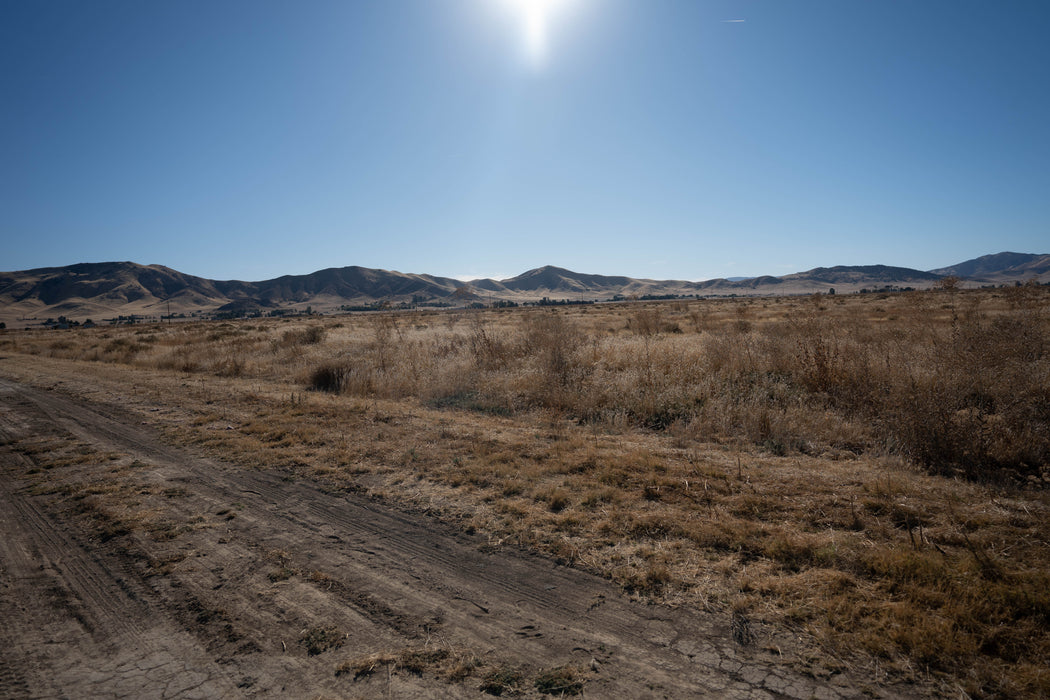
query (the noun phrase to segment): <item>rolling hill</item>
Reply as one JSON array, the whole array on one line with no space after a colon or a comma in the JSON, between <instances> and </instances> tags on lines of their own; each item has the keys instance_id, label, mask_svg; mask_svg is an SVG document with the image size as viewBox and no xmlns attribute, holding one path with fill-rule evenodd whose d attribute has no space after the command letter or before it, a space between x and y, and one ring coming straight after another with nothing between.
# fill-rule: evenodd
<instances>
[{"instance_id":1,"label":"rolling hill","mask_svg":"<svg viewBox=\"0 0 1050 700\"><path fill-rule=\"evenodd\" d=\"M553 266L540 267L505 280L479 279L467 282L425 274L412 274L354 266L326 269L305 275L290 275L258 282L210 280L182 273L161 265L143 265L131 262L82 263L68 266L0 273L0 319L11 325L63 315L75 319L127 316L221 312L239 314L283 308L300 309L310 306L321 311L386 302L435 302L456 305L502 301L529 302L542 299L601 300L615 297L801 294L828 291L851 292L862 288L929 287L947 275L963 278L971 286L990 283L1001 284L1032 279L1050 282L1050 256L1004 252L929 271L879 265L822 267L779 277L765 276L743 279L718 279L702 281L656 280L579 273Z\"/></svg>"},{"instance_id":2,"label":"rolling hill","mask_svg":"<svg viewBox=\"0 0 1050 700\"><path fill-rule=\"evenodd\" d=\"M1050 276L1050 255L1038 255L1004 252L996 254L984 256L948 267L930 271L938 275L950 275L977 281L1006 282L1036 278L1046 282Z\"/></svg>"}]
</instances>

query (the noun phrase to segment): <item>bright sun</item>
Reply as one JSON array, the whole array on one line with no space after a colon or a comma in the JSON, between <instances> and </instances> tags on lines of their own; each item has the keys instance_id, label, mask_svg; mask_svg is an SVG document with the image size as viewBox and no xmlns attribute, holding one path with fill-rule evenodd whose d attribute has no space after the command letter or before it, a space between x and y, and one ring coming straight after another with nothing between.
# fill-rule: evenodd
<instances>
[{"instance_id":1,"label":"bright sun","mask_svg":"<svg viewBox=\"0 0 1050 700\"><path fill-rule=\"evenodd\" d=\"M548 50L549 32L550 25L553 19L571 0L503 0L501 1L517 14L522 24L524 47L528 60L535 66L540 66L545 62Z\"/></svg>"}]
</instances>

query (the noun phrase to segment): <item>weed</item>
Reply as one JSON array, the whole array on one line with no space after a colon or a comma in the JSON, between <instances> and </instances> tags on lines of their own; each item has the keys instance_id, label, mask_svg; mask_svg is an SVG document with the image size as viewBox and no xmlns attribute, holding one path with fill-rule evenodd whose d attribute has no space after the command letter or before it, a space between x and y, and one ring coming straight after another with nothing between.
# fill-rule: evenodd
<instances>
[{"instance_id":1,"label":"weed","mask_svg":"<svg viewBox=\"0 0 1050 700\"><path fill-rule=\"evenodd\" d=\"M522 688L526 677L519 670L507 668L499 668L491 671L485 675L479 689L485 693L496 696L501 696L505 693L518 693Z\"/></svg>"},{"instance_id":2,"label":"weed","mask_svg":"<svg viewBox=\"0 0 1050 700\"><path fill-rule=\"evenodd\" d=\"M368 676L375 672L377 668L390 666L396 663L397 659L394 655L383 653L376 653L346 661L336 667L335 674L337 676L352 674L355 680L361 677Z\"/></svg>"},{"instance_id":3,"label":"weed","mask_svg":"<svg viewBox=\"0 0 1050 700\"><path fill-rule=\"evenodd\" d=\"M306 648L307 653L311 656L318 655L332 649L338 648L342 646L344 641L344 635L333 627L315 627L304 631L300 636L299 643Z\"/></svg>"},{"instance_id":4,"label":"weed","mask_svg":"<svg viewBox=\"0 0 1050 700\"><path fill-rule=\"evenodd\" d=\"M584 684L579 670L571 667L560 667L540 672L534 682L534 686L538 692L548 695L565 696L574 696L582 693Z\"/></svg>"},{"instance_id":5,"label":"weed","mask_svg":"<svg viewBox=\"0 0 1050 700\"><path fill-rule=\"evenodd\" d=\"M430 649L414 649L406 650L399 656L399 664L401 669L418 676L422 676L425 670L449 658L450 653L447 649L441 648L432 648Z\"/></svg>"},{"instance_id":6,"label":"weed","mask_svg":"<svg viewBox=\"0 0 1050 700\"><path fill-rule=\"evenodd\" d=\"M268 578L271 582L276 583L282 581L288 580L296 574L296 571L286 566L282 566L268 573Z\"/></svg>"}]
</instances>

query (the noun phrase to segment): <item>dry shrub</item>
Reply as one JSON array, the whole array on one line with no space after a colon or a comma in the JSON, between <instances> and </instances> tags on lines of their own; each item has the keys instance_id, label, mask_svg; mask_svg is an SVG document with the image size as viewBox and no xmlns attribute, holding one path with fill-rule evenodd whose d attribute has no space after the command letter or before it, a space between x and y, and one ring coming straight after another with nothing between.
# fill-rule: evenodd
<instances>
[{"instance_id":1,"label":"dry shrub","mask_svg":"<svg viewBox=\"0 0 1050 700\"><path fill-rule=\"evenodd\" d=\"M950 326L936 331L927 328L915 329L892 345L881 339L869 344L888 358L877 383L867 354L858 352L852 362L842 364L845 377L826 388L834 404L873 423L892 449L935 472L961 473L972 478L997 478L1005 469L1028 474L1050 461L1050 371L1047 360L1046 317L1032 313L990 318L973 307L962 317L953 316Z\"/></svg>"},{"instance_id":2,"label":"dry shrub","mask_svg":"<svg viewBox=\"0 0 1050 700\"><path fill-rule=\"evenodd\" d=\"M628 327L633 333L644 336L651 336L660 332L662 321L661 314L659 309L651 308L642 308L634 313L628 320Z\"/></svg>"},{"instance_id":3,"label":"dry shrub","mask_svg":"<svg viewBox=\"0 0 1050 700\"><path fill-rule=\"evenodd\" d=\"M310 388L316 391L320 391L332 393L341 393L343 390L344 380L347 370L345 365L324 364L316 368L310 375L308 384Z\"/></svg>"},{"instance_id":4,"label":"dry shrub","mask_svg":"<svg viewBox=\"0 0 1050 700\"><path fill-rule=\"evenodd\" d=\"M537 312L493 318L472 315L467 334L429 329L403 331L391 315L372 319L372 339L353 348L354 362L323 362L307 379L316 390L390 398L417 396L433 405L502 414L537 409L612 426L623 422L656 430L674 429L679 440L747 442L777 454L834 450L899 454L935 472L963 474L972 478L994 478L1002 474L1036 475L1050 459L1050 364L1047 360L1047 317L1044 292L1025 289L1007 308L985 313L977 302L943 304L944 320L926 318L945 293L912 293L903 309L915 317L889 326L872 324L856 306L831 312L822 297L782 320L771 320L753 304L735 304L717 325L708 313L704 332L688 336L667 335L661 311L645 306L630 317L631 335L596 335L562 312ZM196 369L194 357L176 357L175 368ZM245 371L237 364L216 371L233 374Z\"/></svg>"},{"instance_id":5,"label":"dry shrub","mask_svg":"<svg viewBox=\"0 0 1050 700\"><path fill-rule=\"evenodd\" d=\"M156 361L155 366L161 369L169 369L181 372L192 373L200 371L204 363L203 352L193 345L176 345L169 353Z\"/></svg>"},{"instance_id":6,"label":"dry shrub","mask_svg":"<svg viewBox=\"0 0 1050 700\"><path fill-rule=\"evenodd\" d=\"M341 362L343 363L326 363L319 366L310 372L308 386L312 390L338 394L343 393L360 396L370 396L376 394L375 377L374 370L364 363Z\"/></svg>"},{"instance_id":7,"label":"dry shrub","mask_svg":"<svg viewBox=\"0 0 1050 700\"><path fill-rule=\"evenodd\" d=\"M584 333L570 320L560 313L530 314L526 319L521 353L533 366L530 396L531 401L546 408L572 409L587 373L587 367L582 360L580 352L585 340Z\"/></svg>"},{"instance_id":8,"label":"dry shrub","mask_svg":"<svg viewBox=\"0 0 1050 700\"><path fill-rule=\"evenodd\" d=\"M271 381L292 373L316 391L389 399L417 398L431 405L505 415L538 410L615 430L638 427L673 432L682 447L699 441L759 445L772 454L847 452L898 455L935 473L978 479L1040 479L1050 460L1050 305L1045 287L1027 285L1004 290L966 292L954 287L936 291L804 299L711 301L552 311L447 313L444 323L424 323L391 313L363 316L338 327L309 322L298 327L269 322L256 326L199 323L77 331L57 338L48 332L18 335L18 352ZM674 332L683 322L698 331L686 336Z\"/></svg>"},{"instance_id":9,"label":"dry shrub","mask_svg":"<svg viewBox=\"0 0 1050 700\"><path fill-rule=\"evenodd\" d=\"M234 377L239 377L244 375L246 370L246 361L244 357L234 353L230 353L225 357L218 361L213 367L213 371L219 376Z\"/></svg>"},{"instance_id":10,"label":"dry shrub","mask_svg":"<svg viewBox=\"0 0 1050 700\"><path fill-rule=\"evenodd\" d=\"M502 338L496 330L488 326L478 314L471 318L469 341L475 367L484 370L499 370L507 366L516 355L512 342L506 338Z\"/></svg>"},{"instance_id":11,"label":"dry shrub","mask_svg":"<svg viewBox=\"0 0 1050 700\"><path fill-rule=\"evenodd\" d=\"M302 345L313 345L321 343L325 340L326 335L326 331L324 327L320 325L312 325L302 329L290 330L284 331L281 337L280 345L284 347L292 347Z\"/></svg>"}]
</instances>

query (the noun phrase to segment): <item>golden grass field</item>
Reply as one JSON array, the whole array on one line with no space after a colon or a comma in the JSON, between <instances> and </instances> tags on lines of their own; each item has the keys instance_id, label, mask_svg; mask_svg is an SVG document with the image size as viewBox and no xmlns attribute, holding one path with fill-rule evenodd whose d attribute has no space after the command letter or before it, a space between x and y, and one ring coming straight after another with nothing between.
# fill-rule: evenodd
<instances>
[{"instance_id":1,"label":"golden grass field","mask_svg":"<svg viewBox=\"0 0 1050 700\"><path fill-rule=\"evenodd\" d=\"M51 367L74 367L86 387L95 373L121 377L127 392L171 414L167 437L241 465L283 465L306 477L358 489L400 507L421 510L487 538L493 548L522 547L609 578L638 599L734 614L741 636L764 626L790 630L819 653L822 667L914 681L934 694L979 697L1050 697L1050 288L1029 286L1005 289L598 305L554 309L463 310L0 332L0 355L24 361L7 368L21 380L45 382Z\"/></svg>"}]
</instances>

